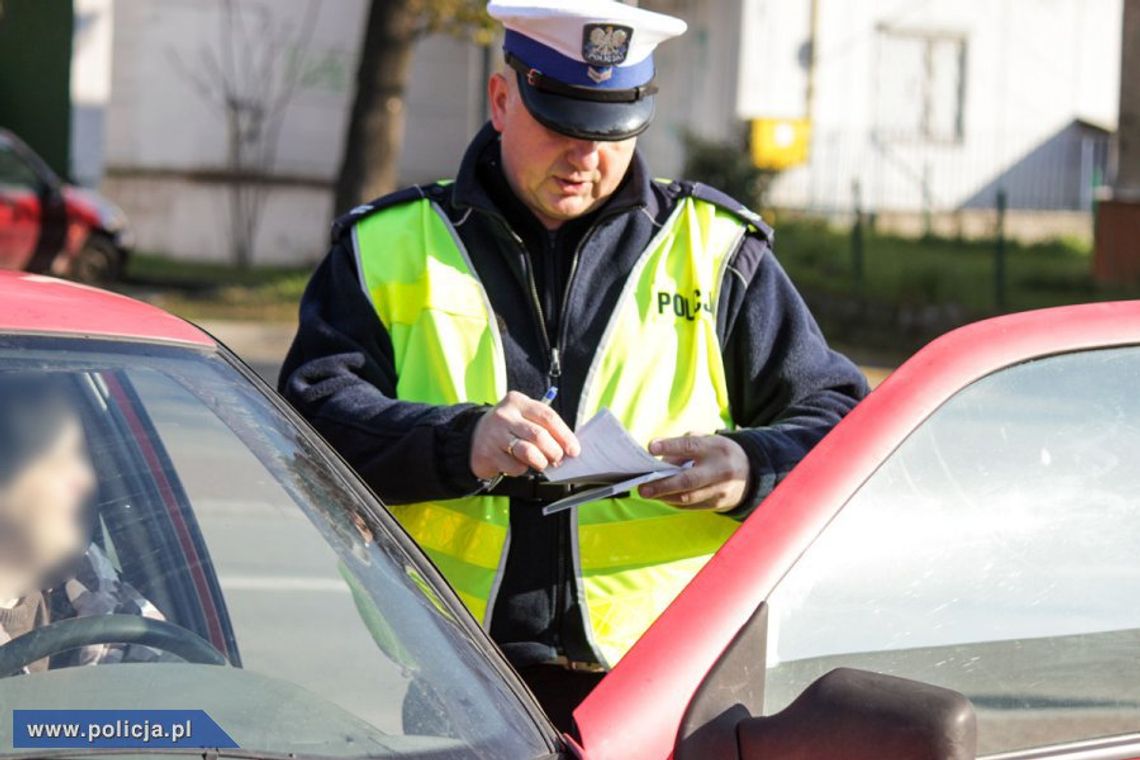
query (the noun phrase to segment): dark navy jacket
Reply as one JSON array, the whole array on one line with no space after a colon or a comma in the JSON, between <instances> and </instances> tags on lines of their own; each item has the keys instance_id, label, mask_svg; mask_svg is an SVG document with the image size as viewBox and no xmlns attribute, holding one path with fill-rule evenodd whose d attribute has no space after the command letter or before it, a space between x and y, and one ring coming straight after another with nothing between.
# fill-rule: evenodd
<instances>
[{"instance_id":1,"label":"dark navy jacket","mask_svg":"<svg viewBox=\"0 0 1140 760\"><path fill-rule=\"evenodd\" d=\"M866 392L865 380L852 362L830 350L805 305L771 252L771 231L760 219L712 188L653 181L638 154L621 186L599 211L567 225L568 235L544 237L520 217L519 203L499 180L497 134L487 125L470 145L453 185L407 189L354 210L334 224L332 249L313 275L302 299L299 330L281 371L280 390L385 500L393 504L459 497L478 491L480 484L469 469L470 435L484 408L469 404L441 407L396 400L393 346L360 283L348 231L354 222L376 209L431 194L450 217L487 292L502 334L509 388L540 398L550 382L552 347L561 348L556 411L573 425L587 370L629 271L682 194L689 191L740 215L753 228L732 258L718 311L718 325L733 420L742 428L729 434L749 454L753 477L746 501L731 515L743 519ZM576 660L592 660L582 629L570 558L569 515L542 517L536 503L511 501L511 542L504 577L493 612L491 633L516 665L522 666L564 654ZM554 250L537 250L545 238Z\"/></svg>"}]
</instances>

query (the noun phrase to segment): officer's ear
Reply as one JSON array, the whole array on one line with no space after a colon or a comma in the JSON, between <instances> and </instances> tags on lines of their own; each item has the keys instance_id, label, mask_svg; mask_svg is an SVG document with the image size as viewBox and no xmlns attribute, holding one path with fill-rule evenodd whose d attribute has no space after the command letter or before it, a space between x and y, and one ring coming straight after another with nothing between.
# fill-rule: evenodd
<instances>
[{"instance_id":1,"label":"officer's ear","mask_svg":"<svg viewBox=\"0 0 1140 760\"><path fill-rule=\"evenodd\" d=\"M492 124L495 130L501 133L504 129L511 101L514 96L511 91L512 84L505 73L500 71L492 74L488 81L488 100L490 107Z\"/></svg>"}]
</instances>

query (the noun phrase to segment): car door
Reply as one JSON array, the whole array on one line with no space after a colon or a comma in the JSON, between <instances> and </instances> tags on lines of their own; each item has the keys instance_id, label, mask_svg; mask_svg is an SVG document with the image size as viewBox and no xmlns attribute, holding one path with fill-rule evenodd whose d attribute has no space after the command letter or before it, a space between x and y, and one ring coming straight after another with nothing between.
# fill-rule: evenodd
<instances>
[{"instance_id":1,"label":"car door","mask_svg":"<svg viewBox=\"0 0 1140 760\"><path fill-rule=\"evenodd\" d=\"M846 667L953 689L973 704L978 756L1007 758L1140 758L1140 550L1140 303L1072 307L1007 317L965 328L920 352L845 420L772 495L575 713L588 757L696 757L727 746L735 752L741 728L780 714L825 674Z\"/></svg>"},{"instance_id":2,"label":"car door","mask_svg":"<svg viewBox=\"0 0 1140 760\"><path fill-rule=\"evenodd\" d=\"M40 232L41 211L40 192L40 180L36 172L16 151L10 142L0 135L0 269L23 269L35 251Z\"/></svg>"}]
</instances>

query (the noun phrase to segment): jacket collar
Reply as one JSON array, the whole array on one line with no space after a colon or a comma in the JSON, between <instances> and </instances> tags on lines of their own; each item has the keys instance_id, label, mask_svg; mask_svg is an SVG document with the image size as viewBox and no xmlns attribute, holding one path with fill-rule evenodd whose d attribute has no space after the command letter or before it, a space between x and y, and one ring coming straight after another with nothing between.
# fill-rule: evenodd
<instances>
[{"instance_id":1,"label":"jacket collar","mask_svg":"<svg viewBox=\"0 0 1140 760\"><path fill-rule=\"evenodd\" d=\"M487 191L478 175L478 165L484 158L487 151L497 144L499 136L489 121L481 129L469 145L465 153L455 180L451 204L458 209L470 208L503 219L505 214ZM639 151L635 150L626 180L604 205L606 216L647 207L652 203L653 198L648 169Z\"/></svg>"}]
</instances>

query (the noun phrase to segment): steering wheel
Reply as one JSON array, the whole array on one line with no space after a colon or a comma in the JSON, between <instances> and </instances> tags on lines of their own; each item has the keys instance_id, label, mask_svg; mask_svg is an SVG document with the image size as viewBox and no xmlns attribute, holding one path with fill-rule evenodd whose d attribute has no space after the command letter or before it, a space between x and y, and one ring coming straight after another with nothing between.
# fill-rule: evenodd
<instances>
[{"instance_id":1,"label":"steering wheel","mask_svg":"<svg viewBox=\"0 0 1140 760\"><path fill-rule=\"evenodd\" d=\"M204 639L190 631L165 621L151 619L136 615L113 614L65 619L36 629L13 639L0 647L0 678L13 675L28 665L48 656L83 646L113 643L143 645L174 654L188 662L211 665L227 665L228 661L225 655Z\"/></svg>"}]
</instances>

